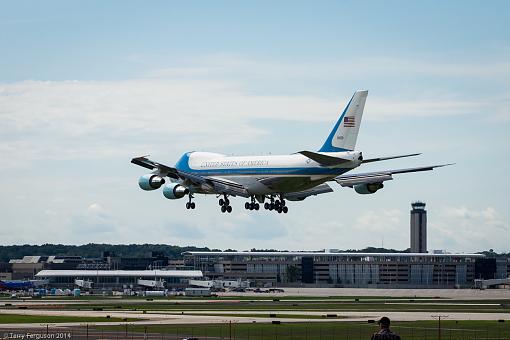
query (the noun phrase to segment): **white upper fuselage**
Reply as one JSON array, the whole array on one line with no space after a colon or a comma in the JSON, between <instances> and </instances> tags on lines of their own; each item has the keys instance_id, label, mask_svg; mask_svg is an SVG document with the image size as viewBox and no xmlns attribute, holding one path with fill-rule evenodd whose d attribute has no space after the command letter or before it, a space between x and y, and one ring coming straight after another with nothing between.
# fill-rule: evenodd
<instances>
[{"instance_id":1,"label":"white upper fuselage","mask_svg":"<svg viewBox=\"0 0 510 340\"><path fill-rule=\"evenodd\" d=\"M252 194L257 194L261 195L274 193L291 192L306 190L351 170L360 165L359 152L349 151L345 152L322 153L329 156L352 160L337 167L326 167L299 153L287 155L239 156L227 156L222 154L203 152L191 152L184 154L175 166L178 170L202 176L210 176L242 184ZM208 192L203 188L196 188L196 192Z\"/></svg>"}]
</instances>

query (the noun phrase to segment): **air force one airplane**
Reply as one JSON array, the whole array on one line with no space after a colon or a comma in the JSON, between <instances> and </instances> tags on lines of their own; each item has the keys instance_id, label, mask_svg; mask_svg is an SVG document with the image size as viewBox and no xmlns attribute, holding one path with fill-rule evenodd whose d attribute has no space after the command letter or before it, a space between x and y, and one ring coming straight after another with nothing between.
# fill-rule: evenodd
<instances>
[{"instance_id":1,"label":"air force one airplane","mask_svg":"<svg viewBox=\"0 0 510 340\"><path fill-rule=\"evenodd\" d=\"M384 187L383 182L393 179L393 175L398 174L432 170L449 164L436 165L411 168L345 175L344 174L366 163L419 155L418 153L387 157L364 159L361 152L355 150L356 142L368 91L360 90L355 92L321 148L317 151L301 151L288 155L244 156L229 156L217 153L201 152L186 152L173 167L150 160L146 156L133 158L131 162L153 171L149 174L141 176L138 181L140 188L147 191L156 190L163 186L163 195L169 199L178 199L188 196L187 209L195 209L195 204L192 200L195 194L213 194L218 196L222 212L232 213L229 197L241 196L250 199L244 204L247 210L259 210L260 204L264 203L264 209L288 213L287 201L300 201L310 196L333 192L332 188L325 182L335 182L344 187L350 187L360 194L372 194Z\"/></svg>"}]
</instances>

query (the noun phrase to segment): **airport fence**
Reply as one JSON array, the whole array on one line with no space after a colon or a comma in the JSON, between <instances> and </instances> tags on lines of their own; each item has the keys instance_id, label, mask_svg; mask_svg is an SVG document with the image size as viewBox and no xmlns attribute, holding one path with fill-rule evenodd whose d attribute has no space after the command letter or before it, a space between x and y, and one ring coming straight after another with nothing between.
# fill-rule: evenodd
<instances>
[{"instance_id":1,"label":"airport fence","mask_svg":"<svg viewBox=\"0 0 510 340\"><path fill-rule=\"evenodd\" d=\"M300 323L229 323L220 324L172 325L139 325L127 323L119 326L86 325L67 327L59 327L55 325L47 325L36 328L17 329L9 328L0 329L0 339L14 339L18 338L31 339L142 339L180 340L184 339L237 340L348 340L355 340L370 339L372 334L377 331L376 325L372 324L352 322L344 322L324 323L320 322ZM442 327L425 327L414 325L396 325L391 328L400 335L403 340L468 340L472 339L483 340L510 339L510 322L500 323L495 321L471 324L467 322L451 323Z\"/></svg>"}]
</instances>

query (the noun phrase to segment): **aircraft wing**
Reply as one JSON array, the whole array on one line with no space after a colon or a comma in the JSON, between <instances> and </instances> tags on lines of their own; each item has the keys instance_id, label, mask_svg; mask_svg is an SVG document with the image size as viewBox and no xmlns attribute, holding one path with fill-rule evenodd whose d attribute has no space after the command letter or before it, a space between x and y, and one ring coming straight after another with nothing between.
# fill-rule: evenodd
<instances>
[{"instance_id":1,"label":"aircraft wing","mask_svg":"<svg viewBox=\"0 0 510 340\"><path fill-rule=\"evenodd\" d=\"M209 176L203 176L187 172L181 171L175 168L167 166L163 164L152 161L145 156L132 158L131 163L138 165L151 170L156 170L153 172L161 176L167 176L172 178L186 180L197 186L201 186L220 194L226 194L236 196L250 197L250 195L244 186L238 183Z\"/></svg>"},{"instance_id":2,"label":"aircraft wing","mask_svg":"<svg viewBox=\"0 0 510 340\"><path fill-rule=\"evenodd\" d=\"M153 161L149 159L145 156L140 156L142 157L136 157L131 160L131 163L141 166L150 170L158 170L155 172L159 175L164 176L168 176L176 179L179 177L178 174L178 170L172 167L167 166Z\"/></svg>"},{"instance_id":3,"label":"aircraft wing","mask_svg":"<svg viewBox=\"0 0 510 340\"><path fill-rule=\"evenodd\" d=\"M190 181L196 185L202 185L208 188L213 189L214 192L220 194L226 194L234 196L251 197L247 190L243 185L236 182L217 178L209 176L203 176L181 171L177 170L181 178L186 179Z\"/></svg>"},{"instance_id":4,"label":"aircraft wing","mask_svg":"<svg viewBox=\"0 0 510 340\"><path fill-rule=\"evenodd\" d=\"M389 170L373 172L339 176L333 179L343 187L353 187L354 185L365 184L377 183L381 183L388 180L392 180L394 174L398 174L415 172L428 171L432 170L435 168L447 166L453 164L441 164L443 165L438 165L419 167L403 169Z\"/></svg>"},{"instance_id":5,"label":"aircraft wing","mask_svg":"<svg viewBox=\"0 0 510 340\"><path fill-rule=\"evenodd\" d=\"M315 195L331 192L333 192L333 190L328 184L324 183L322 184L317 186L310 189L298 192L293 192L284 194L285 198L291 201L300 201L310 196L317 196Z\"/></svg>"}]
</instances>

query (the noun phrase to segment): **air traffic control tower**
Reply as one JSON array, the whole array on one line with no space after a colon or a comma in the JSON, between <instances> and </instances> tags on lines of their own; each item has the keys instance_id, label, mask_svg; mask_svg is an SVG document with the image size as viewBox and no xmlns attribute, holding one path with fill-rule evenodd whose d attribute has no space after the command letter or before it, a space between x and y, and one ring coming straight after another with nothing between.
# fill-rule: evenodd
<instances>
[{"instance_id":1,"label":"air traffic control tower","mask_svg":"<svg viewBox=\"0 0 510 340\"><path fill-rule=\"evenodd\" d=\"M427 253L427 213L425 209L425 203L421 202L416 202L412 203L412 207L410 219L410 253Z\"/></svg>"}]
</instances>

